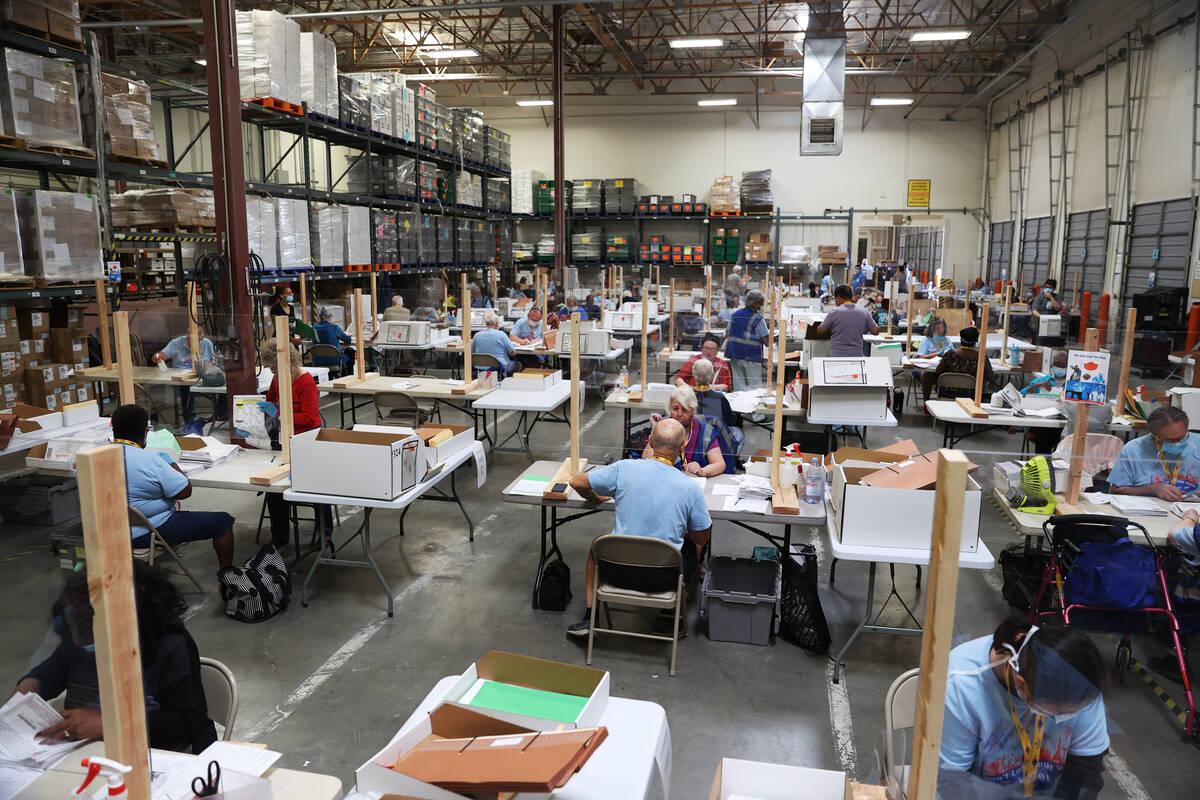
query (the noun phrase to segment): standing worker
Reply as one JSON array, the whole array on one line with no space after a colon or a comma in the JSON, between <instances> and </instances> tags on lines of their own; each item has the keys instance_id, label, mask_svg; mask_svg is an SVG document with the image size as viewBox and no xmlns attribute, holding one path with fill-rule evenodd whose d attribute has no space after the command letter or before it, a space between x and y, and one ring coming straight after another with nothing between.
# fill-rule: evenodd
<instances>
[{"instance_id":1,"label":"standing worker","mask_svg":"<svg viewBox=\"0 0 1200 800\"><path fill-rule=\"evenodd\" d=\"M837 307L828 313L825 320L818 328L816 337L831 340L831 357L862 357L864 353L864 343L862 338L865 333L878 334L880 328L868 311L854 304L853 299L853 292L850 286L842 284L835 289L834 296Z\"/></svg>"},{"instance_id":2,"label":"standing worker","mask_svg":"<svg viewBox=\"0 0 1200 800\"><path fill-rule=\"evenodd\" d=\"M734 312L730 320L725 352L731 368L734 391L742 391L760 386L763 380L762 366L763 362L762 347L770 342L770 333L760 312L765 298L759 290L752 290L746 295L745 306Z\"/></svg>"},{"instance_id":3,"label":"standing worker","mask_svg":"<svg viewBox=\"0 0 1200 800\"><path fill-rule=\"evenodd\" d=\"M742 265L734 265L731 272L727 276L725 280L725 294L732 299L731 305L736 306L748 281L748 276L741 275Z\"/></svg>"}]
</instances>

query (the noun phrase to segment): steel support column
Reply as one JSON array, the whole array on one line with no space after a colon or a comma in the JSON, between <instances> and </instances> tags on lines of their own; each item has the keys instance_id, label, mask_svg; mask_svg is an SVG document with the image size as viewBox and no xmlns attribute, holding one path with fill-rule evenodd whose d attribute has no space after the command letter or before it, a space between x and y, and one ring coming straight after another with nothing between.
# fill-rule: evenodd
<instances>
[{"instance_id":1,"label":"steel support column","mask_svg":"<svg viewBox=\"0 0 1200 800\"><path fill-rule=\"evenodd\" d=\"M564 8L557 4L552 11L553 82L552 86L553 106L554 219L555 257L554 265L555 281L559 287L565 287L567 261L565 184L563 114L564 92Z\"/></svg>"},{"instance_id":2,"label":"steel support column","mask_svg":"<svg viewBox=\"0 0 1200 800\"><path fill-rule=\"evenodd\" d=\"M225 321L225 329L205 332L223 345L230 420L233 414L232 402L235 395L255 393L257 388L251 294L258 287L250 287L248 277L248 245L240 90L236 47L233 0L203 0L202 4L213 174L218 249L226 264L219 291L224 313L213 315Z\"/></svg>"}]
</instances>

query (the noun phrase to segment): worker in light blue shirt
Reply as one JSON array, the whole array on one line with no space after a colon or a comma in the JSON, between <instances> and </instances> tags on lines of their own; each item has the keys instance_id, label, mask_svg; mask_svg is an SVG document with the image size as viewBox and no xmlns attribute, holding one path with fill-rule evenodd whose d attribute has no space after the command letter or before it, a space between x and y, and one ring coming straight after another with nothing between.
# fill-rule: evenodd
<instances>
[{"instance_id":1,"label":"worker in light blue shirt","mask_svg":"<svg viewBox=\"0 0 1200 800\"><path fill-rule=\"evenodd\" d=\"M942 318L934 318L927 327L924 337L919 346L917 356L924 357L938 355L953 349L953 345L947 336L946 323Z\"/></svg>"},{"instance_id":2,"label":"worker in light blue shirt","mask_svg":"<svg viewBox=\"0 0 1200 800\"><path fill-rule=\"evenodd\" d=\"M1189 421L1186 412L1175 406L1159 406L1148 416L1146 424L1150 434L1132 440L1123 446L1109 475L1110 491L1115 494L1150 496L1176 503L1200 488L1200 436L1189 432Z\"/></svg>"},{"instance_id":3,"label":"worker in light blue shirt","mask_svg":"<svg viewBox=\"0 0 1200 800\"><path fill-rule=\"evenodd\" d=\"M836 284L831 273L831 272L824 275L821 280L821 293L823 296L832 294Z\"/></svg>"},{"instance_id":4,"label":"worker in light blue shirt","mask_svg":"<svg viewBox=\"0 0 1200 800\"><path fill-rule=\"evenodd\" d=\"M584 500L595 504L612 497L615 504L614 534L651 537L665 541L680 549L685 582L697 571L700 553L710 537L712 522L701 487L673 465L686 444L687 434L683 426L673 418L663 418L654 425L650 438L651 458L627 459L571 477L570 485ZM623 588L653 592L677 589L680 573L672 569L649 570L601 564L601 578ZM587 636L591 609L587 609L582 620L568 627L568 635ZM589 556L586 572L587 577L586 598L591 598L595 562Z\"/></svg>"},{"instance_id":5,"label":"worker in light blue shirt","mask_svg":"<svg viewBox=\"0 0 1200 800\"><path fill-rule=\"evenodd\" d=\"M331 356L314 356L312 360L313 366L325 366L342 367L346 370L353 368L356 352L353 347L344 347L344 345L352 345L353 341L342 327L331 321L329 312L323 309L319 316L319 322L313 327L318 343L330 345L339 349L342 353L341 359L336 359Z\"/></svg>"},{"instance_id":6,"label":"worker in light blue shirt","mask_svg":"<svg viewBox=\"0 0 1200 800\"><path fill-rule=\"evenodd\" d=\"M568 295L565 299L565 307L560 307L559 312L559 316L560 320L566 320L571 319L573 313L579 313L581 322L589 319L587 310L583 307L578 305L578 302L573 295Z\"/></svg>"},{"instance_id":7,"label":"worker in light blue shirt","mask_svg":"<svg viewBox=\"0 0 1200 800\"><path fill-rule=\"evenodd\" d=\"M212 342L206 336L200 339L200 365L193 365L191 352L187 335L181 335L171 339L163 349L153 354L150 360L154 363L164 363L170 368L182 369L193 368L199 376L203 364L214 364L214 348ZM194 399L188 385L181 385L176 387L186 425L194 421Z\"/></svg>"},{"instance_id":8,"label":"worker in light blue shirt","mask_svg":"<svg viewBox=\"0 0 1200 800\"><path fill-rule=\"evenodd\" d=\"M515 365L511 358L515 352L515 346L509 337L498 329L500 320L494 311L489 311L484 318L485 328L472 336L472 352L494 356L500 362L503 373L502 377L512 373Z\"/></svg>"},{"instance_id":9,"label":"worker in light blue shirt","mask_svg":"<svg viewBox=\"0 0 1200 800\"><path fill-rule=\"evenodd\" d=\"M517 320L509 336L510 340L516 345L527 345L536 340L543 339L545 332L545 328L540 307L530 307L527 315Z\"/></svg>"}]
</instances>

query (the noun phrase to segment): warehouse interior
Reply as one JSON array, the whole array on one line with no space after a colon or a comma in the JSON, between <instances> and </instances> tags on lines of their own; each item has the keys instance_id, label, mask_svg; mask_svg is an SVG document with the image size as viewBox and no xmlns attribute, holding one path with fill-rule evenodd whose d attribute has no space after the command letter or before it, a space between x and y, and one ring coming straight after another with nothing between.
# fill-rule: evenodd
<instances>
[{"instance_id":1,"label":"warehouse interior","mask_svg":"<svg viewBox=\"0 0 1200 800\"><path fill-rule=\"evenodd\" d=\"M327 800L498 798L1190 798L1200 782L1196 640L1200 627L1200 112L1200 24L1191 0L614 0L610 1L0 0L0 597L0 664L16 690L0 721L0 800L63 796L89 775L80 755L129 765L127 797L192 800L210 757L229 773L222 796ZM673 549L663 590L623 585L594 563L613 532ZM163 674L175 668L205 710L195 744L177 746ZM1057 658L1082 701L1037 701ZM154 615L189 647L186 663L163 668ZM655 446L682 427L676 464ZM504 707L479 698L491 688L510 690ZM487 762L482 745L521 750ZM537 738L555 756L523 757Z\"/></svg>"}]
</instances>

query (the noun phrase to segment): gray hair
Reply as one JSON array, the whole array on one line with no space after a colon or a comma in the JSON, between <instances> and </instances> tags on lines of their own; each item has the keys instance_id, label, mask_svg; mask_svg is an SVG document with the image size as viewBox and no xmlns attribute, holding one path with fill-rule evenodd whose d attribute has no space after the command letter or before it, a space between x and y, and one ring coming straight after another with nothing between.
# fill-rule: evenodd
<instances>
[{"instance_id":1,"label":"gray hair","mask_svg":"<svg viewBox=\"0 0 1200 800\"><path fill-rule=\"evenodd\" d=\"M475 283L470 283L468 286L468 292L471 294L478 292L482 293L479 285Z\"/></svg>"},{"instance_id":2,"label":"gray hair","mask_svg":"<svg viewBox=\"0 0 1200 800\"><path fill-rule=\"evenodd\" d=\"M397 294L392 297L392 306L404 306L404 299L402 295Z\"/></svg>"},{"instance_id":3,"label":"gray hair","mask_svg":"<svg viewBox=\"0 0 1200 800\"><path fill-rule=\"evenodd\" d=\"M690 413L695 414L698 408L698 400L692 387L687 385L676 387L669 396L665 407L669 414L671 402L676 402Z\"/></svg>"},{"instance_id":4,"label":"gray hair","mask_svg":"<svg viewBox=\"0 0 1200 800\"><path fill-rule=\"evenodd\" d=\"M1180 422L1188 426L1189 420L1188 415L1179 407L1168 405L1159 405L1147 418L1146 423L1151 432L1155 433L1165 427Z\"/></svg>"},{"instance_id":5,"label":"gray hair","mask_svg":"<svg viewBox=\"0 0 1200 800\"><path fill-rule=\"evenodd\" d=\"M692 374L698 384L703 385L707 385L711 383L714 372L713 364L706 358L701 358L692 364Z\"/></svg>"},{"instance_id":6,"label":"gray hair","mask_svg":"<svg viewBox=\"0 0 1200 800\"><path fill-rule=\"evenodd\" d=\"M761 308L764 302L764 298L762 292L756 289L748 292L745 297L744 302L745 306L756 310Z\"/></svg>"},{"instance_id":7,"label":"gray hair","mask_svg":"<svg viewBox=\"0 0 1200 800\"><path fill-rule=\"evenodd\" d=\"M500 321L498 315L493 311L489 310L484 316L484 322L487 327L492 328L497 327Z\"/></svg>"}]
</instances>

